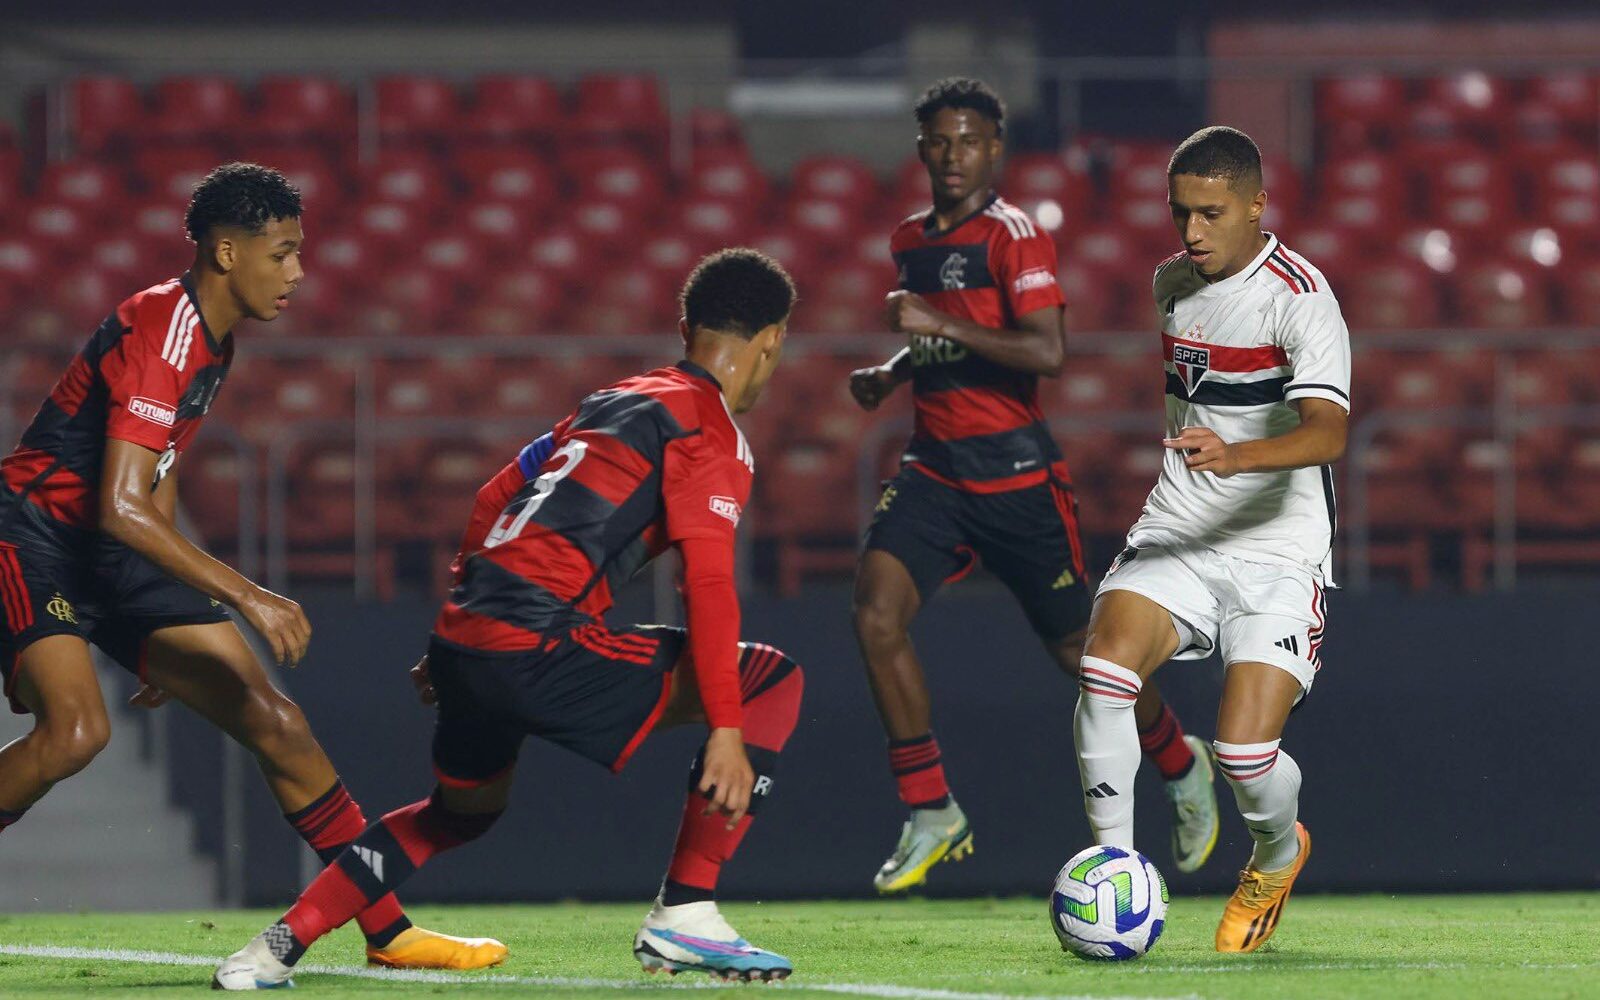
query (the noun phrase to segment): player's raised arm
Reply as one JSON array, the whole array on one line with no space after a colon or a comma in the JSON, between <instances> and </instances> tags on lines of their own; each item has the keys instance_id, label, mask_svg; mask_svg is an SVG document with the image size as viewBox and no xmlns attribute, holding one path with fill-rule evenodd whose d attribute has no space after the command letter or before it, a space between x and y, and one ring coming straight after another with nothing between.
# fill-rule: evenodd
<instances>
[{"instance_id":1,"label":"player's raised arm","mask_svg":"<svg viewBox=\"0 0 1600 1000\"><path fill-rule=\"evenodd\" d=\"M238 610L267 640L277 661L293 666L303 658L311 633L310 625L297 603L259 587L185 538L159 505L150 485L156 478L160 455L144 445L108 437L102 473L100 499L100 527L103 532L147 558L161 570Z\"/></svg>"}]
</instances>

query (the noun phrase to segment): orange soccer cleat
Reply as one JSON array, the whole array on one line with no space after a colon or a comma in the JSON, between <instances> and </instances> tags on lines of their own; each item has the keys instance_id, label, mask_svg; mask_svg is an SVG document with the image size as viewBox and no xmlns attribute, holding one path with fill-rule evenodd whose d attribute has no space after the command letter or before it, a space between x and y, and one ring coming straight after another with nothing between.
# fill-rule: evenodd
<instances>
[{"instance_id":1,"label":"orange soccer cleat","mask_svg":"<svg viewBox=\"0 0 1600 1000\"><path fill-rule=\"evenodd\" d=\"M404 931L383 949L367 948L368 964L392 968L470 970L496 966L504 961L508 953L507 945L491 938L462 938L413 927Z\"/></svg>"},{"instance_id":2,"label":"orange soccer cleat","mask_svg":"<svg viewBox=\"0 0 1600 1000\"><path fill-rule=\"evenodd\" d=\"M1310 834L1302 824L1296 823L1296 834L1301 849L1292 864L1276 871L1262 872L1247 866L1240 874L1239 885L1227 902L1215 936L1215 951L1227 953L1247 953L1255 951L1273 935L1294 883L1309 857L1311 846Z\"/></svg>"}]
</instances>

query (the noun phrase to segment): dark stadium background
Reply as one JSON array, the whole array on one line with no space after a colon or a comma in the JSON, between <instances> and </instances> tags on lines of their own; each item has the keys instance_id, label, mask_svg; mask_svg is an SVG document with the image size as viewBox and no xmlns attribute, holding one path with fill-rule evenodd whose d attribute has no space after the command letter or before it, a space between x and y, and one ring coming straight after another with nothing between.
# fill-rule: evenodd
<instances>
[{"instance_id":1,"label":"dark stadium background","mask_svg":"<svg viewBox=\"0 0 1600 1000\"><path fill-rule=\"evenodd\" d=\"M1339 471L1342 530L1324 673L1285 737L1307 775L1302 813L1319 837L1307 890L1593 887L1597 802L1588 718L1600 692L1588 652L1600 549L1600 19L1587 3L1323 3L1309 16L1281 4L763 3L524 5L400 2L370 7L287 1L257 12L153 1L0 8L0 431L9 446L65 361L120 298L183 268L182 195L208 166L238 156L280 166L307 190L308 278L284 319L240 328L238 363L181 475L188 523L218 554L305 604L317 630L310 658L286 683L371 815L426 789L429 720L404 679L430 623L450 550L477 484L592 387L674 356L675 283L705 249L748 241L780 256L801 282L790 355L762 407L743 420L760 466L743 563L747 634L781 645L808 667L807 704L774 799L724 883L738 897L862 895L901 818L847 619L853 542L910 419L907 396L869 417L849 404L843 375L898 346L879 324L888 228L926 196L911 154L910 96L945 72L988 77L1010 102L1010 166L1000 188L1055 233L1072 334L1068 373L1042 390L1076 476L1093 564L1104 567L1154 478L1160 399L1146 282L1174 241L1164 202L1166 152L1193 129L1216 120L1247 128L1267 153L1273 226L1329 276L1351 325L1356 371L1352 450ZM935 894L1036 893L1086 838L1071 748L1072 688L1054 673L1004 592L980 577L944 595L918 628L948 770L978 832L975 858L935 872ZM175 706L152 716L119 715L117 753L138 759L141 792L164 809L159 829L94 809L129 772L97 761L79 799L48 798L0 850L0 910L118 905L117 883L174 877L160 866L97 868L173 835L202 872L208 902L282 902L310 869L245 760ZM530 742L513 811L477 851L494 865L441 862L406 889L412 899L648 898L667 852L693 735L675 734L646 749L622 779ZM1221 675L1213 663L1169 669L1162 681L1190 728L1207 734ZM1224 840L1203 876L1173 879L1179 890L1226 888L1248 842L1223 788ZM650 620L676 615L670 572L642 580L617 613ZM1158 787L1141 794L1140 840L1160 865L1168 858ZM60 855L44 893L24 887L23 836Z\"/></svg>"}]
</instances>

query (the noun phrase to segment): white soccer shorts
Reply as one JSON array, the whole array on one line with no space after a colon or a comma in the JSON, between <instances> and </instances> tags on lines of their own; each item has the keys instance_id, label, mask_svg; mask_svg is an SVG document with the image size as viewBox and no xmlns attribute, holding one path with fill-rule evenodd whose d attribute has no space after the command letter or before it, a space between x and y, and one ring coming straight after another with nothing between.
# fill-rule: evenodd
<instances>
[{"instance_id":1,"label":"white soccer shorts","mask_svg":"<svg viewBox=\"0 0 1600 1000\"><path fill-rule=\"evenodd\" d=\"M1303 693L1309 693L1320 665L1319 652L1326 624L1325 589L1316 574L1306 568L1246 560L1205 547L1185 548L1148 545L1124 549L1100 584L1096 595L1123 589L1146 597L1168 610L1180 638L1175 659L1202 659L1218 648L1225 665L1240 662L1263 662L1287 671L1299 681Z\"/></svg>"}]
</instances>

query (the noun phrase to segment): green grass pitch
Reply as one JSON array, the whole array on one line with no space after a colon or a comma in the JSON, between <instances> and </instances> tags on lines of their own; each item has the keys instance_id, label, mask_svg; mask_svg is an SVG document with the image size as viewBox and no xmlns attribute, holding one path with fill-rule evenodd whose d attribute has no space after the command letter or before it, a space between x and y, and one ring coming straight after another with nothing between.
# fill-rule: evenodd
<instances>
[{"instance_id":1,"label":"green grass pitch","mask_svg":"<svg viewBox=\"0 0 1600 1000\"><path fill-rule=\"evenodd\" d=\"M720 985L716 988L924 1000L960 1000L1009 995L1075 997L1336 998L1600 997L1600 894L1411 896L1306 896L1294 898L1272 943L1253 956L1219 956L1210 943L1220 898L1175 899L1165 935L1149 957L1120 965L1082 963L1058 950L1041 900L729 903L724 910L747 937L793 958L797 975L784 985ZM0 916L0 997L202 995L214 962L242 945L277 913L220 911L214 913ZM415 907L413 917L442 931L499 936L513 948L509 962L490 973L449 973L430 983L301 971L298 996L336 993L572 997L679 991L709 984L706 976L645 977L630 956L630 943L645 905L566 904L530 906ZM345 928L313 950L304 964L353 970L361 967L360 936ZM80 956L103 949L147 953L130 962ZM76 957L45 957L16 953L33 946L59 949Z\"/></svg>"}]
</instances>

